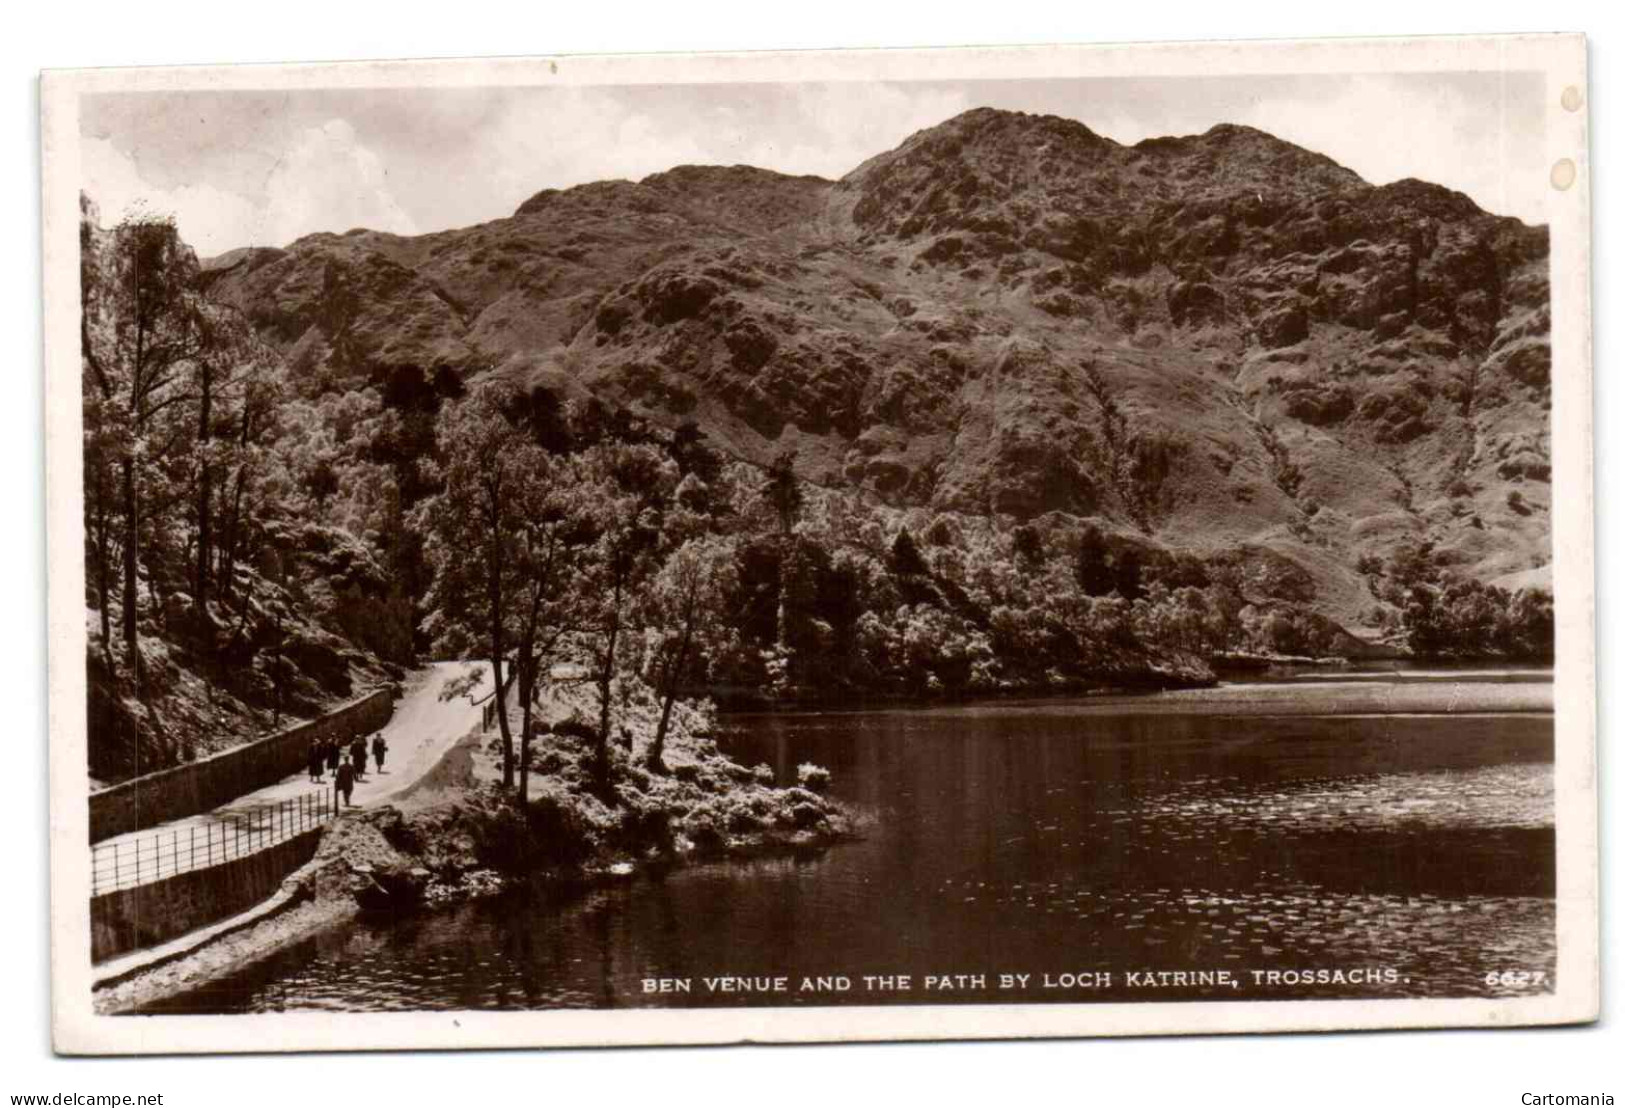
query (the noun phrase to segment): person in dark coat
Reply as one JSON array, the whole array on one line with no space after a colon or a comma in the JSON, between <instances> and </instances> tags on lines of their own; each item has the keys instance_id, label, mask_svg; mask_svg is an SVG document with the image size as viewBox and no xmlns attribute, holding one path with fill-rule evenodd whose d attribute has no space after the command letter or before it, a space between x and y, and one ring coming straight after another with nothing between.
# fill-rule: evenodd
<instances>
[{"instance_id":1,"label":"person in dark coat","mask_svg":"<svg viewBox=\"0 0 1625 1108\"><path fill-rule=\"evenodd\" d=\"M380 773L382 773L388 746L381 732L374 735L372 742L372 749L373 759Z\"/></svg>"},{"instance_id":2,"label":"person in dark coat","mask_svg":"<svg viewBox=\"0 0 1625 1108\"><path fill-rule=\"evenodd\" d=\"M350 755L357 779L364 779L366 775L367 748L364 736L358 735L352 741L350 749Z\"/></svg>"},{"instance_id":3,"label":"person in dark coat","mask_svg":"<svg viewBox=\"0 0 1625 1108\"><path fill-rule=\"evenodd\" d=\"M325 759L325 752L320 741L314 738L310 742L307 760L307 766L310 779L313 783L322 781Z\"/></svg>"},{"instance_id":4,"label":"person in dark coat","mask_svg":"<svg viewBox=\"0 0 1625 1108\"><path fill-rule=\"evenodd\" d=\"M340 764L341 756L340 746L335 739L330 737L324 741L326 762L327 769L336 774Z\"/></svg>"},{"instance_id":5,"label":"person in dark coat","mask_svg":"<svg viewBox=\"0 0 1625 1108\"><path fill-rule=\"evenodd\" d=\"M355 782L355 771L352 762L347 758L340 763L336 773L336 788L338 793L342 795L346 807L351 806L351 797Z\"/></svg>"}]
</instances>

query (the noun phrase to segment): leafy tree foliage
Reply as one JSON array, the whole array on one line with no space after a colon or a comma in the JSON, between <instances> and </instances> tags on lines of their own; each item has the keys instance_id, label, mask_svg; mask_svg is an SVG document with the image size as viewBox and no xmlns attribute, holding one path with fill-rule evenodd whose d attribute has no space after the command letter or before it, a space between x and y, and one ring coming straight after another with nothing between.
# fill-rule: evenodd
<instances>
[{"instance_id":1,"label":"leafy tree foliage","mask_svg":"<svg viewBox=\"0 0 1625 1108\"><path fill-rule=\"evenodd\" d=\"M412 522L425 534L425 555L435 574L426 602L430 613L425 623L437 652L449 655L480 652L491 662L504 754L504 784L514 785L516 760L513 737L505 708L511 675L504 668L532 613L516 602L532 592L523 577L530 557L528 525L541 510L551 475L546 456L509 417L517 394L509 387L497 382L475 392L465 403L445 409L436 428L442 456L437 470L441 491L418 506Z\"/></svg>"},{"instance_id":2,"label":"leafy tree foliage","mask_svg":"<svg viewBox=\"0 0 1625 1108\"><path fill-rule=\"evenodd\" d=\"M595 749L595 765L600 791L608 792L613 718L612 684L626 660L623 645L630 632L634 609L663 552L663 514L678 484L678 466L655 447L604 440L581 455L580 506L584 524L594 536L579 585L582 612L577 640L582 644L598 692L599 726Z\"/></svg>"},{"instance_id":3,"label":"leafy tree foliage","mask_svg":"<svg viewBox=\"0 0 1625 1108\"><path fill-rule=\"evenodd\" d=\"M1515 592L1470 579L1449 578L1436 585L1419 584L1412 587L1403 611L1403 622L1413 648L1420 655L1430 657L1471 657L1492 654L1519 660L1549 661L1553 653L1554 620L1552 595L1544 589L1521 589Z\"/></svg>"},{"instance_id":4,"label":"leafy tree foliage","mask_svg":"<svg viewBox=\"0 0 1625 1108\"><path fill-rule=\"evenodd\" d=\"M640 650L642 674L660 700L660 716L645 759L652 770L663 770L665 745L675 701L685 688L702 686L709 678L712 663L735 648L735 631L726 602L737 589L733 549L729 541L716 535L689 539L679 546L652 577L636 613L643 627L642 642L633 644Z\"/></svg>"},{"instance_id":5,"label":"leafy tree foliage","mask_svg":"<svg viewBox=\"0 0 1625 1108\"><path fill-rule=\"evenodd\" d=\"M795 452L784 451L775 456L767 472L766 494L778 521L781 532L788 534L793 530L804 503L804 496L799 479L794 470Z\"/></svg>"},{"instance_id":6,"label":"leafy tree foliage","mask_svg":"<svg viewBox=\"0 0 1625 1108\"><path fill-rule=\"evenodd\" d=\"M377 665L369 653L346 657L345 637L380 647L390 621L378 618L386 584L387 512L371 533L336 514L370 489L346 467L361 451L336 445L328 419L305 400L282 358L237 311L209 298L207 277L167 217L137 210L112 229L101 228L87 203L81 222L81 329L86 601L90 616L90 754L94 773L111 780L186 760L239 736L254 735L284 709L306 712L350 691L352 674ZM321 402L348 417L357 399L335 392ZM201 684L207 704L190 692Z\"/></svg>"}]
</instances>

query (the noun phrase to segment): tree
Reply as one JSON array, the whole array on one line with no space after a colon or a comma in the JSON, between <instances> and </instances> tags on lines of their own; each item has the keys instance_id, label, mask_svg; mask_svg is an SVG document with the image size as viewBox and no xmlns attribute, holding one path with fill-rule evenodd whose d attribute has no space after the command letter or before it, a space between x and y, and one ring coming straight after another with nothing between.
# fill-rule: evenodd
<instances>
[{"instance_id":1,"label":"tree","mask_svg":"<svg viewBox=\"0 0 1625 1108\"><path fill-rule=\"evenodd\" d=\"M103 653L108 669L112 671L110 603L113 515L110 468L116 463L120 444L112 429L113 387L108 368L102 364L91 322L101 314L100 292L103 281L100 247L92 202L81 193L80 257L81 327L83 442L85 482L88 493L85 506L88 564L87 583L93 583L96 592Z\"/></svg>"},{"instance_id":2,"label":"tree","mask_svg":"<svg viewBox=\"0 0 1625 1108\"><path fill-rule=\"evenodd\" d=\"M1080 536L1076 556L1076 575L1078 584L1087 596L1104 596L1117 589L1117 582L1114 574L1110 550L1099 528L1091 524L1084 528Z\"/></svg>"},{"instance_id":3,"label":"tree","mask_svg":"<svg viewBox=\"0 0 1625 1108\"><path fill-rule=\"evenodd\" d=\"M87 390L83 405L84 421L84 467L86 492L87 584L93 588L99 619L102 651L110 672L112 668L111 596L116 523L112 471L118 460L118 446L115 434L111 431L102 398L95 390Z\"/></svg>"},{"instance_id":4,"label":"tree","mask_svg":"<svg viewBox=\"0 0 1625 1108\"><path fill-rule=\"evenodd\" d=\"M193 596L194 628L206 653L214 649L209 604L221 534L216 494L236 452L231 439L238 404L249 420L266 410L262 400L280 382L280 361L239 313L202 295L196 258L178 237L171 217L137 211L110 232L96 228L88 205L81 225L82 351L86 369L84 402L89 556L106 657L111 662L111 600L115 541L120 561L123 641L139 694L140 581L143 575L160 620L165 596L184 587Z\"/></svg>"},{"instance_id":5,"label":"tree","mask_svg":"<svg viewBox=\"0 0 1625 1108\"><path fill-rule=\"evenodd\" d=\"M1445 574L1438 585L1413 584L1401 614L1411 647L1422 656L1471 657L1501 656L1533 660L1549 660L1553 651L1553 615L1551 593L1540 589L1523 589L1516 593L1472 579Z\"/></svg>"},{"instance_id":6,"label":"tree","mask_svg":"<svg viewBox=\"0 0 1625 1108\"><path fill-rule=\"evenodd\" d=\"M1525 588L1516 592L1506 610L1503 638L1506 651L1512 656L1540 660L1550 660L1554 652L1554 606L1552 592L1539 588Z\"/></svg>"},{"instance_id":7,"label":"tree","mask_svg":"<svg viewBox=\"0 0 1625 1108\"><path fill-rule=\"evenodd\" d=\"M330 384L333 370L347 377L359 370L363 359L354 324L360 312L359 300L348 266L330 259L324 266L322 292L318 301L320 326L326 337L329 350L328 373L318 381L318 391Z\"/></svg>"},{"instance_id":8,"label":"tree","mask_svg":"<svg viewBox=\"0 0 1625 1108\"><path fill-rule=\"evenodd\" d=\"M891 551L891 560L893 569L897 574L906 576L927 574L928 569L910 532L905 528L899 531L893 543Z\"/></svg>"},{"instance_id":9,"label":"tree","mask_svg":"<svg viewBox=\"0 0 1625 1108\"><path fill-rule=\"evenodd\" d=\"M623 662L622 639L642 583L655 566L661 544L663 515L678 481L678 466L655 446L603 439L580 455L580 482L577 486L580 515L592 538L583 563L582 586L578 587L577 640L586 656L598 699L598 725L592 770L600 793L609 794L609 742L614 710L610 692Z\"/></svg>"},{"instance_id":10,"label":"tree","mask_svg":"<svg viewBox=\"0 0 1625 1108\"><path fill-rule=\"evenodd\" d=\"M509 514L520 540L514 546L514 668L521 713L519 764L519 801L527 803L534 708L541 675L547 672L558 646L577 629L578 606L567 602L589 536L578 464L570 458L554 458L535 442L527 442L513 460L520 480L510 499Z\"/></svg>"},{"instance_id":11,"label":"tree","mask_svg":"<svg viewBox=\"0 0 1625 1108\"><path fill-rule=\"evenodd\" d=\"M1408 538L1397 547L1389 561L1388 576L1403 588L1434 582L1439 576L1433 540Z\"/></svg>"},{"instance_id":12,"label":"tree","mask_svg":"<svg viewBox=\"0 0 1625 1108\"><path fill-rule=\"evenodd\" d=\"M138 630L145 482L176 444L169 436L150 434L159 417L190 398L184 387L185 372L203 349L202 303L194 288L197 266L195 257L178 238L172 217L137 211L107 235L86 224L83 233L81 284L87 292L81 320L82 355L87 368L87 437L92 438L93 481L105 482L97 491L97 544L99 589L106 590L111 573L104 560L110 552L107 486L116 470L121 517L121 619L124 644L140 696Z\"/></svg>"},{"instance_id":13,"label":"tree","mask_svg":"<svg viewBox=\"0 0 1625 1108\"><path fill-rule=\"evenodd\" d=\"M274 422L276 401L280 394L279 358L258 339L246 321L234 311L206 303L199 309L200 348L193 362L194 396L197 408L192 468L195 537L192 579L194 606L203 624L208 624L208 593L215 574L217 535L214 500L217 477L237 461L239 477L243 475L243 455L251 444L234 435L234 431L254 429L263 434ZM230 405L234 400L240 404L240 416L232 416ZM233 511L240 509L240 490L234 494ZM229 580L222 594L229 592Z\"/></svg>"},{"instance_id":14,"label":"tree","mask_svg":"<svg viewBox=\"0 0 1625 1108\"><path fill-rule=\"evenodd\" d=\"M765 494L779 524L781 534L788 535L794 528L804 503L804 497L798 477L794 471L795 451L787 449L776 454L768 469Z\"/></svg>"},{"instance_id":15,"label":"tree","mask_svg":"<svg viewBox=\"0 0 1625 1108\"><path fill-rule=\"evenodd\" d=\"M661 705L655 733L646 757L651 770L663 771L665 742L675 701L695 661L714 658L732 646L733 629L724 612L724 600L737 589L732 543L713 537L691 539L678 548L652 578L639 611L644 624L643 669Z\"/></svg>"},{"instance_id":16,"label":"tree","mask_svg":"<svg viewBox=\"0 0 1625 1108\"><path fill-rule=\"evenodd\" d=\"M245 378L242 398L230 432L231 448L223 468L231 469L230 492L219 528L217 583L221 599L230 601L235 588L235 574L238 555L248 528L245 524L245 499L250 495L257 476L267 466L269 445L278 421L278 413L285 389L280 375L254 373Z\"/></svg>"},{"instance_id":17,"label":"tree","mask_svg":"<svg viewBox=\"0 0 1625 1108\"><path fill-rule=\"evenodd\" d=\"M1031 525L1024 524L1015 528L1012 535L1014 552L1018 564L1024 572L1033 572L1042 567L1046 555L1043 535Z\"/></svg>"},{"instance_id":18,"label":"tree","mask_svg":"<svg viewBox=\"0 0 1625 1108\"><path fill-rule=\"evenodd\" d=\"M662 539L662 514L678 481L677 466L655 446L604 439L581 455L580 509L593 535L583 586L578 592L584 609L576 621L583 629L578 636L589 658L600 708L594 760L596 783L601 794L607 794L610 784L609 744L612 724L612 685L622 663L621 644L633 601L638 597L640 584L653 569Z\"/></svg>"},{"instance_id":19,"label":"tree","mask_svg":"<svg viewBox=\"0 0 1625 1108\"><path fill-rule=\"evenodd\" d=\"M1143 557L1139 549L1133 546L1126 546L1116 554L1113 569L1116 593L1122 598L1131 602L1139 599L1145 595L1143 580Z\"/></svg>"},{"instance_id":20,"label":"tree","mask_svg":"<svg viewBox=\"0 0 1625 1108\"><path fill-rule=\"evenodd\" d=\"M507 683L503 668L510 646L510 601L515 592L525 535L512 505L526 490L536 458L524 435L507 417L516 395L510 386L496 381L476 391L463 404L443 410L436 426L443 491L418 503L412 523L426 535L425 554L435 574L426 602L432 614L425 623L439 649L455 653L481 642L491 664L502 740L504 786L514 786L515 750L506 710Z\"/></svg>"},{"instance_id":21,"label":"tree","mask_svg":"<svg viewBox=\"0 0 1625 1108\"><path fill-rule=\"evenodd\" d=\"M715 485L721 475L723 467L723 459L711 445L704 431L692 420L686 420L678 426L674 432L669 450L683 477L694 476L708 486Z\"/></svg>"}]
</instances>

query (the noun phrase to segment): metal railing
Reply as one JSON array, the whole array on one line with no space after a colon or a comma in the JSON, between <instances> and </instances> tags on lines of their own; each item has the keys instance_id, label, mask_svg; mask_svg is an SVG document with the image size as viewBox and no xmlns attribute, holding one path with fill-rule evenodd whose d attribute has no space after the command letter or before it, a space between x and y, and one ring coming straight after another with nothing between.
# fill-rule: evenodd
<instances>
[{"instance_id":1,"label":"metal railing","mask_svg":"<svg viewBox=\"0 0 1625 1108\"><path fill-rule=\"evenodd\" d=\"M332 788L317 790L280 802L224 811L182 827L135 838L112 839L92 848L92 897L165 879L247 857L321 826L335 816L337 802Z\"/></svg>"},{"instance_id":2,"label":"metal railing","mask_svg":"<svg viewBox=\"0 0 1625 1108\"><path fill-rule=\"evenodd\" d=\"M391 718L398 687L391 685L372 692L327 715L296 724L280 732L185 763L148 773L93 792L90 797L90 842L95 843L123 834L159 827L173 821L223 808L306 769L311 738L331 737L346 742L356 734L377 731Z\"/></svg>"}]
</instances>

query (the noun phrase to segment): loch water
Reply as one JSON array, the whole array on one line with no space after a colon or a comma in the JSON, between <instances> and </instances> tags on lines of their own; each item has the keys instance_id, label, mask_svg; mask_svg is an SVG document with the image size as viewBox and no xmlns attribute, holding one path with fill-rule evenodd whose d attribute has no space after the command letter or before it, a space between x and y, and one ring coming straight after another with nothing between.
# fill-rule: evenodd
<instances>
[{"instance_id":1,"label":"loch water","mask_svg":"<svg viewBox=\"0 0 1625 1108\"><path fill-rule=\"evenodd\" d=\"M724 749L744 764L767 763L784 784L808 761L831 770L834 795L862 814L863 838L820 850L641 873L607 885L524 888L494 899L392 919L362 918L294 945L147 1012L494 1009L781 1004L975 1003L1493 996L1550 988L1555 970L1554 722L1550 670L1306 671L1166 694L725 717ZM906 976L909 988L871 988L866 980ZM650 992L660 980L689 982L686 992ZM1001 974L1027 974L1025 988L1001 988Z\"/></svg>"}]
</instances>

